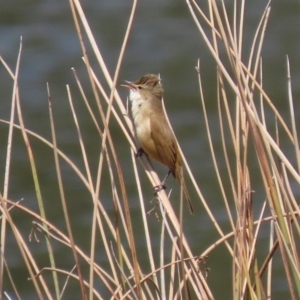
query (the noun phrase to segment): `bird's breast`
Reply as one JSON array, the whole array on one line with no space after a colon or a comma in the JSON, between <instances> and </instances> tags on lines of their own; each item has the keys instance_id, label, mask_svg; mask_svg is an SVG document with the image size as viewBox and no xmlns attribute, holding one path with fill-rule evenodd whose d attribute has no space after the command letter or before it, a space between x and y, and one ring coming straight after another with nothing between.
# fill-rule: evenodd
<instances>
[{"instance_id":1,"label":"bird's breast","mask_svg":"<svg viewBox=\"0 0 300 300\"><path fill-rule=\"evenodd\" d=\"M131 109L135 127L136 128L136 132L138 136L143 133L147 133L151 131L150 124L150 120L151 110L149 106L149 103L147 103L147 100L143 99L138 91L131 90L130 93Z\"/></svg>"},{"instance_id":2,"label":"bird's breast","mask_svg":"<svg viewBox=\"0 0 300 300\"><path fill-rule=\"evenodd\" d=\"M150 139L151 132L151 128L150 115L148 110L144 107L142 106L146 106L142 102L140 103L136 101L132 103L132 114L134 122L136 133L138 139L141 144L143 143L143 140Z\"/></svg>"},{"instance_id":3,"label":"bird's breast","mask_svg":"<svg viewBox=\"0 0 300 300\"><path fill-rule=\"evenodd\" d=\"M153 140L151 134L151 115L153 118L153 113L144 101L140 101L137 99L132 102L132 114L134 122L135 127L135 131L137 139L140 145L147 154L154 159L160 161L160 158Z\"/></svg>"}]
</instances>

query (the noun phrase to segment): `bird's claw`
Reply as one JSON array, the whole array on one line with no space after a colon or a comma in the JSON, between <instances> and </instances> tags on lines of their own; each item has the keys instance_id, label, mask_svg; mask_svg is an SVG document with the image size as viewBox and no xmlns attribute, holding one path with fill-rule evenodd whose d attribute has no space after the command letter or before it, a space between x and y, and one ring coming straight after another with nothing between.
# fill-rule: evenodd
<instances>
[{"instance_id":1,"label":"bird's claw","mask_svg":"<svg viewBox=\"0 0 300 300\"><path fill-rule=\"evenodd\" d=\"M143 154L144 153L145 153L143 149L144 148L139 148L135 154L136 159L137 158L142 156Z\"/></svg>"},{"instance_id":2,"label":"bird's claw","mask_svg":"<svg viewBox=\"0 0 300 300\"><path fill-rule=\"evenodd\" d=\"M156 195L159 191L167 189L165 188L167 187L163 184L161 184L154 187L154 189Z\"/></svg>"}]
</instances>

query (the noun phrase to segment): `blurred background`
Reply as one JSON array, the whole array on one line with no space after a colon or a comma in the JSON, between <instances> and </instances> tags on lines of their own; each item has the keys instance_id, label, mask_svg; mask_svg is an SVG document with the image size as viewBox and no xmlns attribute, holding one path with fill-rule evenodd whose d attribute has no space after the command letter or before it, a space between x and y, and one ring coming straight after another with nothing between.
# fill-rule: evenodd
<instances>
[{"instance_id":1,"label":"blurred background","mask_svg":"<svg viewBox=\"0 0 300 300\"><path fill-rule=\"evenodd\" d=\"M208 146L199 94L198 81L195 66L200 58L203 87L216 150L221 148L217 116L216 66L201 38L187 8L185 1L173 0L139 1L134 23L118 81L118 88L125 102L128 92L119 87L123 80L135 80L147 73L161 74L165 92L165 105L174 130L203 194L211 202L211 208L225 232L229 227L224 206L219 192ZM97 165L101 142L81 100L71 69L75 68L89 96L93 97L85 68L81 59L82 55L68 1L55 0L33 1L21 1L12 0L0 2L0 54L14 71L21 37L23 41L19 81L21 103L26 127L50 140L51 138L47 99L46 82L50 87L59 146L83 171L83 163L78 143L78 139L68 102L66 84L70 85L91 165ZM290 58L296 115L299 116L300 76L299 52L300 2L295 0L273 0L262 54L265 90L283 115L288 116L286 75L286 54ZM114 71L131 9L131 1L112 0L108 1L82 1L82 5L101 52L112 76ZM92 211L92 202L85 188L70 168L62 162L64 181L70 213L75 220L76 240L89 254L90 226ZM58 190L52 152L38 140L31 139L48 218L65 232L65 227ZM16 200L24 198L23 205L38 211L28 155L20 133L15 130L11 168L9 198ZM231 262L225 248L220 246L207 260L207 266L210 270L208 280L216 299L230 299L232 294L231 285ZM200 203L195 202L196 217L187 217L184 225L195 255L200 254L219 237ZM127 164L130 159L130 149L117 125L112 121L112 134L126 179L128 193L131 198L132 215L139 210L132 168ZM9 235L6 254L13 276L17 280L23 299L32 299L32 290L27 281L28 275L13 237ZM247 1L245 21L244 58L248 57L254 33L267 1L254 0ZM1 64L0 69L0 118L9 121L13 82ZM0 190L3 186L8 130L7 125L0 123ZM49 266L43 237L40 243L31 243L32 250L39 258L39 266ZM16 211L15 217L23 231L24 236L29 235L31 228L31 219ZM151 209L152 188L140 167L147 209ZM109 179L103 178L102 202L107 208L111 207ZM276 293L273 299L282 299L286 294L286 282L281 282L279 275L274 282ZM251 183L255 191L254 200L262 203L266 196L259 193L261 181L259 177ZM137 225L136 238L140 254L146 247L142 232ZM161 225L150 215L151 233L159 232ZM67 258L61 250L59 267L71 269ZM96 60L92 59L92 65L98 76L102 78ZM167 186L174 189L174 193L178 191L175 180L170 179ZM155 165L162 179L167 169ZM68 291L67 296L78 295L78 290ZM10 293L11 289L9 284L3 289ZM225 166L224 160L220 158L220 167ZM101 252L96 261L101 264ZM278 274L285 271L278 266ZM149 270L145 265L144 274ZM258 165L254 160L254 168Z\"/></svg>"}]
</instances>

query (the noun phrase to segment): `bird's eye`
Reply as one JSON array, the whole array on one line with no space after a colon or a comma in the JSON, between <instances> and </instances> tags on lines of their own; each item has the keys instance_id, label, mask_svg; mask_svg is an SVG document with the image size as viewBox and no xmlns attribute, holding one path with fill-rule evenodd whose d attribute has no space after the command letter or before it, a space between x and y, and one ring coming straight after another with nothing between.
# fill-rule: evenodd
<instances>
[{"instance_id":1,"label":"bird's eye","mask_svg":"<svg viewBox=\"0 0 300 300\"><path fill-rule=\"evenodd\" d=\"M138 89L141 90L143 88L140 86L138 86Z\"/></svg>"}]
</instances>

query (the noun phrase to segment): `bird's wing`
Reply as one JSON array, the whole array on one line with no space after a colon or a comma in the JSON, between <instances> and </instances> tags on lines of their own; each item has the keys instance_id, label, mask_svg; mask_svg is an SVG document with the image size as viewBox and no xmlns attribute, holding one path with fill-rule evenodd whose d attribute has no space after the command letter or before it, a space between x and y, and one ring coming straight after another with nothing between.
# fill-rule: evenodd
<instances>
[{"instance_id":1,"label":"bird's wing","mask_svg":"<svg viewBox=\"0 0 300 300\"><path fill-rule=\"evenodd\" d=\"M150 120L151 128L151 138L152 138L158 153L161 159L161 162L167 166L170 170L175 177L175 169L178 151L177 146L176 140L171 129L170 129L169 125L164 118L157 119L154 115Z\"/></svg>"}]
</instances>

